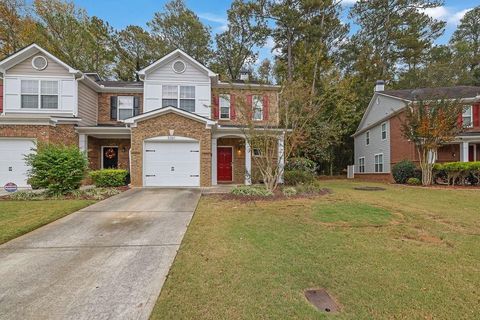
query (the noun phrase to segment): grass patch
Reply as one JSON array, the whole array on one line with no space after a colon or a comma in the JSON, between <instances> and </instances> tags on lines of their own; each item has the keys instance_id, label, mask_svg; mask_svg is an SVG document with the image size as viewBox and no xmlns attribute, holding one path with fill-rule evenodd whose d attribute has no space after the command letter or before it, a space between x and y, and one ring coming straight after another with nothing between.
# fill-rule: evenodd
<instances>
[{"instance_id":1,"label":"grass patch","mask_svg":"<svg viewBox=\"0 0 480 320\"><path fill-rule=\"evenodd\" d=\"M94 203L96 201L88 200L48 200L44 201L0 201L0 244L20 236L60 218Z\"/></svg>"},{"instance_id":2,"label":"grass patch","mask_svg":"<svg viewBox=\"0 0 480 320\"><path fill-rule=\"evenodd\" d=\"M345 225L355 226L378 225L383 225L387 223L391 220L392 215L388 210L367 204L348 202L338 202L334 203L324 204L318 206L314 212L314 217L323 222L328 223L341 223Z\"/></svg>"}]
</instances>

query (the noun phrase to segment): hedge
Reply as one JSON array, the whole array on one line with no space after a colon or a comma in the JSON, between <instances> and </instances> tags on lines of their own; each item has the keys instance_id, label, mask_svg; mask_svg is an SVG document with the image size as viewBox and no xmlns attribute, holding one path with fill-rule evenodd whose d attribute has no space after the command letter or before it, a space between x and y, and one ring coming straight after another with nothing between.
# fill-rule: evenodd
<instances>
[{"instance_id":1,"label":"hedge","mask_svg":"<svg viewBox=\"0 0 480 320\"><path fill-rule=\"evenodd\" d=\"M114 187L123 186L127 184L128 171L120 169L101 169L103 170L91 171L89 174L95 186L100 187Z\"/></svg>"},{"instance_id":2,"label":"hedge","mask_svg":"<svg viewBox=\"0 0 480 320\"><path fill-rule=\"evenodd\" d=\"M467 182L473 185L480 183L480 161L475 162L457 162L439 163L434 165L434 172L436 179L439 179L450 185L454 185L456 184L463 185Z\"/></svg>"}]
</instances>

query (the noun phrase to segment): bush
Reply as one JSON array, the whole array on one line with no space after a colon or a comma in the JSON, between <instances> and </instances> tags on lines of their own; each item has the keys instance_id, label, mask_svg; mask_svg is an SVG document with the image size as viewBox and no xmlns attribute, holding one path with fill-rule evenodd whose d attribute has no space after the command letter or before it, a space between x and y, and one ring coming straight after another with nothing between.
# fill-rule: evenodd
<instances>
[{"instance_id":1,"label":"bush","mask_svg":"<svg viewBox=\"0 0 480 320\"><path fill-rule=\"evenodd\" d=\"M286 187L282 189L282 191L283 195L287 197L294 196L297 194L297 190L293 187Z\"/></svg>"},{"instance_id":2,"label":"bush","mask_svg":"<svg viewBox=\"0 0 480 320\"><path fill-rule=\"evenodd\" d=\"M36 188L45 188L49 194L59 195L68 193L79 188L87 170L88 162L85 155L75 146L70 146L50 144L40 144L37 149L37 152L30 154L25 158L26 162L31 168L28 173L30 184Z\"/></svg>"},{"instance_id":3,"label":"bush","mask_svg":"<svg viewBox=\"0 0 480 320\"><path fill-rule=\"evenodd\" d=\"M231 194L238 196L257 196L264 197L273 196L273 193L262 186L236 186L231 192Z\"/></svg>"},{"instance_id":4,"label":"bush","mask_svg":"<svg viewBox=\"0 0 480 320\"><path fill-rule=\"evenodd\" d=\"M297 194L304 195L310 195L317 194L325 190L321 184L317 181L315 181L315 182L307 184L300 185L296 186Z\"/></svg>"},{"instance_id":5,"label":"bush","mask_svg":"<svg viewBox=\"0 0 480 320\"><path fill-rule=\"evenodd\" d=\"M463 185L467 182L473 185L478 183L480 180L480 162L448 162L450 163L435 164L434 169L434 173L435 177L442 179L445 183L453 185L458 184Z\"/></svg>"},{"instance_id":6,"label":"bush","mask_svg":"<svg viewBox=\"0 0 480 320\"><path fill-rule=\"evenodd\" d=\"M315 175L312 173L308 171L298 170L286 170L284 173L284 183L287 185L291 185L306 184L313 183L315 180Z\"/></svg>"},{"instance_id":7,"label":"bush","mask_svg":"<svg viewBox=\"0 0 480 320\"><path fill-rule=\"evenodd\" d=\"M123 186L127 184L128 171L120 169L101 169L103 170L91 171L90 176L95 186L100 187L114 187Z\"/></svg>"},{"instance_id":8,"label":"bush","mask_svg":"<svg viewBox=\"0 0 480 320\"><path fill-rule=\"evenodd\" d=\"M399 162L393 166L392 170L392 174L394 179L396 183L402 184L406 183L409 178L416 177L417 172L416 174L417 169L413 162L412 162L408 160L404 160L400 162Z\"/></svg>"},{"instance_id":9,"label":"bush","mask_svg":"<svg viewBox=\"0 0 480 320\"><path fill-rule=\"evenodd\" d=\"M295 171L297 170L311 173L313 176L316 172L316 163L313 161L306 158L300 157L293 157L295 158L290 158L287 162L285 166L285 171Z\"/></svg>"},{"instance_id":10,"label":"bush","mask_svg":"<svg viewBox=\"0 0 480 320\"><path fill-rule=\"evenodd\" d=\"M410 178L405 182L409 185L421 185L422 183L420 179L413 177Z\"/></svg>"}]
</instances>

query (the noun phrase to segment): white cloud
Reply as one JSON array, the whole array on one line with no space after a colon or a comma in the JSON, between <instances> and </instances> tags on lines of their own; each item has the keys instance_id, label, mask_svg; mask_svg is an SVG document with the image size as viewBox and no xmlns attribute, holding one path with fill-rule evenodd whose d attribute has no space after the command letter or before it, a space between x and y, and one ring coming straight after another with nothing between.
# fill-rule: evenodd
<instances>
[{"instance_id":1,"label":"white cloud","mask_svg":"<svg viewBox=\"0 0 480 320\"><path fill-rule=\"evenodd\" d=\"M220 25L216 27L215 26L215 30L219 32L222 32L228 29L228 21L226 17L211 13L206 12L208 13L200 13L198 14L199 18Z\"/></svg>"},{"instance_id":2,"label":"white cloud","mask_svg":"<svg viewBox=\"0 0 480 320\"><path fill-rule=\"evenodd\" d=\"M431 17L435 19L442 20L447 22L447 24L454 26L458 25L460 21L463 17L468 11L472 10L472 8L464 9L459 11L455 11L455 9L451 7L439 6L441 7L431 8L425 9L424 12Z\"/></svg>"},{"instance_id":3,"label":"white cloud","mask_svg":"<svg viewBox=\"0 0 480 320\"><path fill-rule=\"evenodd\" d=\"M341 1L343 5L344 4L348 6L351 5L355 4L358 0L343 0Z\"/></svg>"}]
</instances>

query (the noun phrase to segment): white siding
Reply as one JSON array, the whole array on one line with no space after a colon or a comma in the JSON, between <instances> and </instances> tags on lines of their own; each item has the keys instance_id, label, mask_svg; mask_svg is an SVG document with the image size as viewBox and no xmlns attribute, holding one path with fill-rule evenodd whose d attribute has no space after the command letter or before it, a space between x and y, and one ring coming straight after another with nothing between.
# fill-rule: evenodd
<instances>
[{"instance_id":1,"label":"white siding","mask_svg":"<svg viewBox=\"0 0 480 320\"><path fill-rule=\"evenodd\" d=\"M401 109L406 106L405 102L401 100L385 96L379 94L375 94L372 99L369 105L369 109L365 115L357 131L359 131L377 122L391 114Z\"/></svg>"},{"instance_id":2,"label":"white siding","mask_svg":"<svg viewBox=\"0 0 480 320\"><path fill-rule=\"evenodd\" d=\"M370 133L370 141L369 145L366 145L366 132L365 132L354 138L355 156L355 173L359 172L359 157L365 157L365 173L375 173L374 160L376 154L383 154L383 160L384 168L383 172L390 173L390 155L391 151L390 142L390 125L389 121L386 121L387 131L387 139L382 141L381 128L381 123L367 131Z\"/></svg>"}]
</instances>

